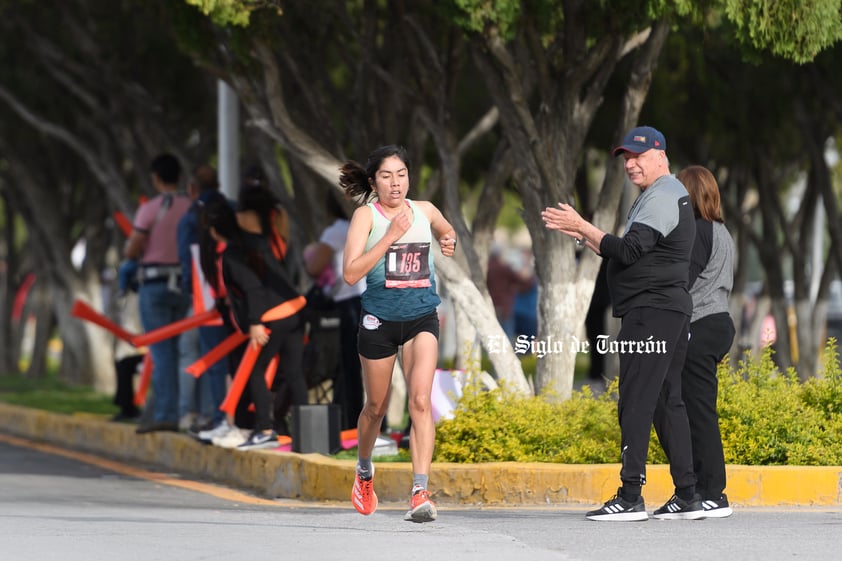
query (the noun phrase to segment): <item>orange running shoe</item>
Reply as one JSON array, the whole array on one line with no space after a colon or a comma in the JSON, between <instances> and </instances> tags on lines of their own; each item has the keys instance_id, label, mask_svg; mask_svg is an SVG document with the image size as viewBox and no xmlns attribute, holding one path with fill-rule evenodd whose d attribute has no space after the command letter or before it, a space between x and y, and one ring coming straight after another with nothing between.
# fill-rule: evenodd
<instances>
[{"instance_id":1,"label":"orange running shoe","mask_svg":"<svg viewBox=\"0 0 842 561\"><path fill-rule=\"evenodd\" d=\"M355 508L360 514L369 515L374 513L378 505L378 499L373 487L373 477L366 480L361 479L358 473L355 476L355 481L352 489L351 500Z\"/></svg>"},{"instance_id":2,"label":"orange running shoe","mask_svg":"<svg viewBox=\"0 0 842 561\"><path fill-rule=\"evenodd\" d=\"M436 520L437 514L436 507L429 497L429 491L422 489L413 493L410 502L410 509L405 515L404 520L420 523L433 521Z\"/></svg>"}]
</instances>

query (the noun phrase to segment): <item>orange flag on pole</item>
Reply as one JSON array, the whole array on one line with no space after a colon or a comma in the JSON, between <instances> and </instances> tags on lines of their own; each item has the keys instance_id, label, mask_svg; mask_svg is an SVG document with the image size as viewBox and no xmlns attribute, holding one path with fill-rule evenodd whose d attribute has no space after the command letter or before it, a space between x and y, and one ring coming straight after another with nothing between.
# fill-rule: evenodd
<instances>
[{"instance_id":1,"label":"orange flag on pole","mask_svg":"<svg viewBox=\"0 0 842 561\"><path fill-rule=\"evenodd\" d=\"M142 407L145 403L148 389L153 369L153 365L151 353L147 352L143 360L138 387L135 393L134 400L135 406Z\"/></svg>"},{"instance_id":2,"label":"orange flag on pole","mask_svg":"<svg viewBox=\"0 0 842 561\"><path fill-rule=\"evenodd\" d=\"M249 338L247 334L238 331L233 333L203 356L186 368L185 371L197 378L203 374L210 367L238 347Z\"/></svg>"},{"instance_id":3,"label":"orange flag on pole","mask_svg":"<svg viewBox=\"0 0 842 561\"><path fill-rule=\"evenodd\" d=\"M202 313L191 316L134 337L131 342L137 347L153 344L175 336L183 332L196 327L210 323L220 317L218 311L214 309Z\"/></svg>"},{"instance_id":4,"label":"orange flag on pole","mask_svg":"<svg viewBox=\"0 0 842 561\"><path fill-rule=\"evenodd\" d=\"M229 415L235 414L237 404L247 383L257 358L262 348L252 345L248 345L235 374L228 392L219 409Z\"/></svg>"},{"instance_id":5,"label":"orange flag on pole","mask_svg":"<svg viewBox=\"0 0 842 561\"><path fill-rule=\"evenodd\" d=\"M137 336L130 333L109 319L109 318L93 309L90 305L80 300L75 300L71 311L71 315L87 321L89 321L106 329L119 338L136 346L133 340Z\"/></svg>"}]
</instances>

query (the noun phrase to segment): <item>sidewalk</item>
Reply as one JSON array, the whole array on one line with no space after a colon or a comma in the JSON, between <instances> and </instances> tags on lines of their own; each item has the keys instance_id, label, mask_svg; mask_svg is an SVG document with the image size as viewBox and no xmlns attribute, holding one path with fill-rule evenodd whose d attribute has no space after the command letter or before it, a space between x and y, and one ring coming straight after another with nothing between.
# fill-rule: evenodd
<instances>
[{"instance_id":1,"label":"sidewalk","mask_svg":"<svg viewBox=\"0 0 842 561\"><path fill-rule=\"evenodd\" d=\"M263 450L244 452L205 445L184 434L170 433L135 434L135 426L93 418L57 414L0 403L0 432L19 437L115 459L130 464L148 466L209 480L268 498L284 498L317 501L348 501L354 474L354 461L337 460L318 454L301 454ZM580 505L584 508L601 504L616 492L619 482L619 464L581 465L507 462L478 464L434 463L429 477L434 500L441 504L468 504L482 506L563 506ZM728 498L736 506L842 506L842 467L732 466L728 467ZM377 492L382 502L404 501L411 481L411 466L407 463L384 463L375 461L377 468ZM665 502L673 493L667 465L649 466L645 495L648 503Z\"/></svg>"}]
</instances>

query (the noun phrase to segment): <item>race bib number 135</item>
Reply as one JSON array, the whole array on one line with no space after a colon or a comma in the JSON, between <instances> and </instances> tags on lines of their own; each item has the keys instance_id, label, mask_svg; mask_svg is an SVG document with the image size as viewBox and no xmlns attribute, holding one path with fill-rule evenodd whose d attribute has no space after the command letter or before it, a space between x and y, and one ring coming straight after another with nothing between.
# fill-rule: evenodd
<instances>
[{"instance_id":1,"label":"race bib number 135","mask_svg":"<svg viewBox=\"0 0 842 561\"><path fill-rule=\"evenodd\" d=\"M386 288L419 288L431 286L429 262L430 242L409 242L408 243L392 244L385 256L386 261L385 282Z\"/></svg>"}]
</instances>

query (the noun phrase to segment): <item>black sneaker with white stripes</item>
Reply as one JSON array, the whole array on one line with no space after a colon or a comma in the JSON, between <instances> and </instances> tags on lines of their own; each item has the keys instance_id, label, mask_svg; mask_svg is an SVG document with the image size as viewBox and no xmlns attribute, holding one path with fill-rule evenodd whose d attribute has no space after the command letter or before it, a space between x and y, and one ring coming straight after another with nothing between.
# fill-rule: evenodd
<instances>
[{"instance_id":1,"label":"black sneaker with white stripes","mask_svg":"<svg viewBox=\"0 0 842 561\"><path fill-rule=\"evenodd\" d=\"M723 493L719 499L707 499L702 501L702 505L707 518L724 518L729 516L734 512L730 506L726 495Z\"/></svg>"},{"instance_id":2,"label":"black sneaker with white stripes","mask_svg":"<svg viewBox=\"0 0 842 561\"><path fill-rule=\"evenodd\" d=\"M653 517L658 519L673 520L693 520L702 519L706 517L700 496L697 492L691 500L686 501L675 495L666 503L661 507L653 512Z\"/></svg>"},{"instance_id":3,"label":"black sneaker with white stripes","mask_svg":"<svg viewBox=\"0 0 842 561\"><path fill-rule=\"evenodd\" d=\"M625 500L621 495L622 488L620 488L615 496L609 500L600 508L596 510L590 511L586 514L586 518L590 520L601 521L643 521L648 520L648 515L645 509L644 501L642 496L638 496L637 500L633 502Z\"/></svg>"},{"instance_id":4,"label":"black sneaker with white stripes","mask_svg":"<svg viewBox=\"0 0 842 561\"><path fill-rule=\"evenodd\" d=\"M250 450L271 448L278 447L277 434L273 431L266 433L255 429L245 441L237 446L237 450L245 451Z\"/></svg>"}]
</instances>

